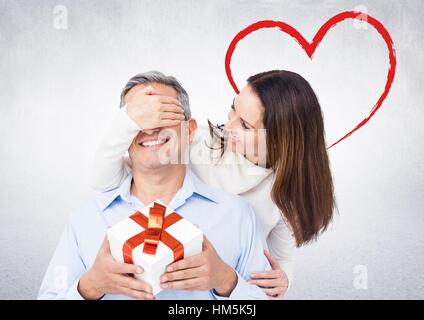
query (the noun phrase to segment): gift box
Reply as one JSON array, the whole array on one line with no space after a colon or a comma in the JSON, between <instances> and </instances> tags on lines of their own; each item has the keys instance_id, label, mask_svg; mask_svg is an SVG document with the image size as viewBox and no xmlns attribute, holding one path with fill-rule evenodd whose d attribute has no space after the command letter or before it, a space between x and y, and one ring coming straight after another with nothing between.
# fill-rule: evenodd
<instances>
[{"instance_id":1,"label":"gift box","mask_svg":"<svg viewBox=\"0 0 424 320\"><path fill-rule=\"evenodd\" d=\"M198 228L177 213L171 210L165 205L159 201L155 201L142 210L135 213L111 227L107 231L107 239L109 240L111 253L114 258L120 262L130 263L140 266L144 269L144 273L135 275L135 277L148 283L152 286L154 296L161 291L160 284L160 277L165 271L166 266L175 261L195 255L200 254L202 250L203 232Z\"/></svg>"}]
</instances>

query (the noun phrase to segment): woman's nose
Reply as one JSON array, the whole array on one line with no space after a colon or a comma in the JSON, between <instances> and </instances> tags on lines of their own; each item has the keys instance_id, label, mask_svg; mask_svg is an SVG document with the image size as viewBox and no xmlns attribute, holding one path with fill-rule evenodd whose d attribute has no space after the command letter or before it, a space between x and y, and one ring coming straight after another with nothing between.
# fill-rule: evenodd
<instances>
[{"instance_id":1,"label":"woman's nose","mask_svg":"<svg viewBox=\"0 0 424 320\"><path fill-rule=\"evenodd\" d=\"M235 121L236 121L235 117L236 118L233 111L231 110L228 114L228 120L224 127L227 129L231 129L233 126Z\"/></svg>"}]
</instances>

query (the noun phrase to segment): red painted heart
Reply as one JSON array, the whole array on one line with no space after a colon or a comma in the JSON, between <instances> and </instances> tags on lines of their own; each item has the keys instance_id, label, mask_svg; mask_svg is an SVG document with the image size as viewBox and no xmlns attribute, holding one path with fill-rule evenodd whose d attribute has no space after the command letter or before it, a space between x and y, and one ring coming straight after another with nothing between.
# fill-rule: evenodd
<instances>
[{"instance_id":1,"label":"red painted heart","mask_svg":"<svg viewBox=\"0 0 424 320\"><path fill-rule=\"evenodd\" d=\"M386 98L389 92L394 79L396 66L396 57L393 42L389 33L383 25L376 19L362 12L351 11L347 11L339 14L328 20L318 31L310 43L293 27L283 22L279 21L266 20L257 22L250 25L246 28L242 30L234 37L227 50L225 61L225 68L228 79L235 92L238 94L239 90L234 82L230 65L233 53L239 41L251 33L260 29L267 28L273 28L277 27L283 32L291 36L303 49L311 60L315 51L323 38L329 30L340 22L349 19L354 19L364 21L374 27L382 37L387 45L389 56L389 65L386 83L383 92L367 116L349 132L330 145L330 148L348 137L358 130L370 120L378 110Z\"/></svg>"}]
</instances>

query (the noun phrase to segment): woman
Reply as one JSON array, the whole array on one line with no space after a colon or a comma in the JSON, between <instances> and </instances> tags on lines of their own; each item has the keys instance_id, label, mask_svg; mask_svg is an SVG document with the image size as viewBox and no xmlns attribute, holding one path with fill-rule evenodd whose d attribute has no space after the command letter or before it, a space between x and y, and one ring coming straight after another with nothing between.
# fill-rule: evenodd
<instances>
[{"instance_id":1,"label":"woman","mask_svg":"<svg viewBox=\"0 0 424 320\"><path fill-rule=\"evenodd\" d=\"M190 167L204 182L242 196L248 200L254 208L263 231L266 236L270 252L264 252L273 267L271 271L252 274L250 282L261 287L270 299L282 299L292 280L292 251L295 246L299 247L316 239L328 226L332 219L334 203L333 184L325 142L323 118L318 100L312 88L304 78L293 72L276 70L257 74L249 78L246 86L234 100L225 126L209 126L212 138L218 137L218 146L215 139L208 139L208 143L197 144L197 148L206 149L203 155L213 156L215 150L219 150L220 160L212 159L208 164L198 158L199 150L190 151ZM147 87L141 95L124 97L128 91L123 91L121 105L125 106L106 136L96 154L92 185L95 189L105 191L118 187L127 175L125 153L139 130L176 125L183 121L181 102L157 97L151 87Z\"/></svg>"}]
</instances>

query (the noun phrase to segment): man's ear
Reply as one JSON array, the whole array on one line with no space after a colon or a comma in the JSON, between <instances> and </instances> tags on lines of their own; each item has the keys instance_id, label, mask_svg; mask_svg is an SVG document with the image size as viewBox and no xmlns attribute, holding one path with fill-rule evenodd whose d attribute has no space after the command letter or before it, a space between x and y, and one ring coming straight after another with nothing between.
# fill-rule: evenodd
<instances>
[{"instance_id":1,"label":"man's ear","mask_svg":"<svg viewBox=\"0 0 424 320\"><path fill-rule=\"evenodd\" d=\"M197 128L197 122L194 118L190 118L187 122L188 128L188 133L189 133L188 138L188 142L190 145L193 141Z\"/></svg>"}]
</instances>

